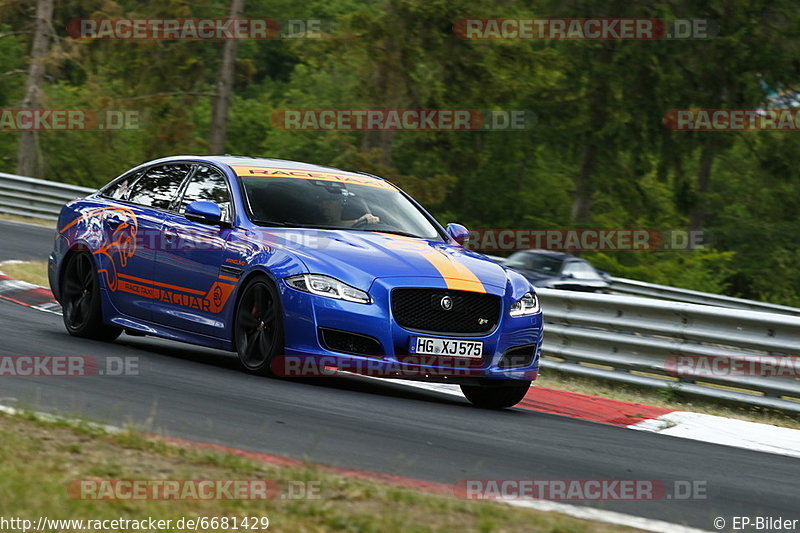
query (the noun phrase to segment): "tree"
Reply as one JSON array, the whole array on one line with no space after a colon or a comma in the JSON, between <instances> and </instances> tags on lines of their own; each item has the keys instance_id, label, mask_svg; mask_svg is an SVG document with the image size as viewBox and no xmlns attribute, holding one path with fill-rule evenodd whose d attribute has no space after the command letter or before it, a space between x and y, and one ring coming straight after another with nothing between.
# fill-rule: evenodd
<instances>
[{"instance_id":1,"label":"tree","mask_svg":"<svg viewBox=\"0 0 800 533\"><path fill-rule=\"evenodd\" d=\"M41 106L45 70L44 61L50 46L52 30L53 0L37 0L35 23L24 97L21 108L26 109L33 109ZM38 133L34 131L23 131L20 138L17 162L17 173L26 176L40 177L41 167L38 140Z\"/></svg>"},{"instance_id":2,"label":"tree","mask_svg":"<svg viewBox=\"0 0 800 533\"><path fill-rule=\"evenodd\" d=\"M228 118L228 111L233 90L234 72L238 46L238 39L228 39L223 46L222 60L219 69L216 96L214 100L209 146L210 151L213 155L223 153L226 138ZM230 9L230 19L240 19L244 6L244 0L231 0Z\"/></svg>"}]
</instances>

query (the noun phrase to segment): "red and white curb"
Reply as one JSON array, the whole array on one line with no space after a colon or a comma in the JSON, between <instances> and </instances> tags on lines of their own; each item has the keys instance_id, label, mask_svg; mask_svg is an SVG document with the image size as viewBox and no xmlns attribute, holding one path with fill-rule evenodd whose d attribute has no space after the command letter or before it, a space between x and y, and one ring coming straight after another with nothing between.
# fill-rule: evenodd
<instances>
[{"instance_id":1,"label":"red and white curb","mask_svg":"<svg viewBox=\"0 0 800 533\"><path fill-rule=\"evenodd\" d=\"M0 299L2 299L39 310L61 315L61 306L54 298L52 293L49 289L11 278L0 271ZM0 269L5 265L25 263L22 261L5 261L0 264Z\"/></svg>"},{"instance_id":2,"label":"red and white curb","mask_svg":"<svg viewBox=\"0 0 800 533\"><path fill-rule=\"evenodd\" d=\"M692 412L674 411L627 427L631 429L652 432L682 438L757 451L800 458L800 430Z\"/></svg>"},{"instance_id":3,"label":"red and white curb","mask_svg":"<svg viewBox=\"0 0 800 533\"><path fill-rule=\"evenodd\" d=\"M800 458L800 430L693 412L679 411L559 390L534 385L517 407L524 409L574 418L625 428L750 450ZM440 384L408 381L405 385L459 397L463 397L458 385Z\"/></svg>"},{"instance_id":4,"label":"red and white curb","mask_svg":"<svg viewBox=\"0 0 800 533\"><path fill-rule=\"evenodd\" d=\"M692 412L679 411L542 387L535 385L517 407L538 412L552 414L658 434L763 452L800 458L800 430ZM61 315L61 309L49 289L15 280L0 272L0 298L39 310ZM392 380L408 386L464 398L458 385ZM9 264L13 262L7 261L0 265Z\"/></svg>"}]
</instances>

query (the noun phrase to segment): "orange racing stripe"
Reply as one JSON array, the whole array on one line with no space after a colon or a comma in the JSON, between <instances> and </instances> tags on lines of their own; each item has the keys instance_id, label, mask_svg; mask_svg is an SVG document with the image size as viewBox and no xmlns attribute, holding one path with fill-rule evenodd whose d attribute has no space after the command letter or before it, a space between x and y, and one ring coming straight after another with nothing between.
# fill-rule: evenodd
<instances>
[{"instance_id":1,"label":"orange racing stripe","mask_svg":"<svg viewBox=\"0 0 800 533\"><path fill-rule=\"evenodd\" d=\"M190 293L202 296L206 295L206 292L182 287L159 282L136 277L121 273L117 274L121 278L128 279L144 283L166 288Z\"/></svg>"},{"instance_id":2,"label":"orange racing stripe","mask_svg":"<svg viewBox=\"0 0 800 533\"><path fill-rule=\"evenodd\" d=\"M384 189L393 190L397 189L391 184L381 179L364 175L353 175L342 172L310 171L294 169L286 169L266 167L255 167L236 165L230 166L238 176L261 176L322 181L338 182L345 184L361 185Z\"/></svg>"},{"instance_id":3,"label":"orange racing stripe","mask_svg":"<svg viewBox=\"0 0 800 533\"><path fill-rule=\"evenodd\" d=\"M376 232L393 240L396 245L390 245L391 248L418 253L434 266L447 284L448 289L483 293L487 291L479 279L467 266L453 258L448 254L408 237L392 234Z\"/></svg>"}]
</instances>

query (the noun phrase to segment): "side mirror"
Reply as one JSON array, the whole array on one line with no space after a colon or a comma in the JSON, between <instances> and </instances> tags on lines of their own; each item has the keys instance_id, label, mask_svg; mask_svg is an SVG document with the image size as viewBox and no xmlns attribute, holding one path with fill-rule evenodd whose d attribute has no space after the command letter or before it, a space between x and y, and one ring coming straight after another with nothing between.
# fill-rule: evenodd
<instances>
[{"instance_id":1,"label":"side mirror","mask_svg":"<svg viewBox=\"0 0 800 533\"><path fill-rule=\"evenodd\" d=\"M450 223L446 225L446 230L449 236L458 244L463 246L469 236L469 230L462 225L455 223Z\"/></svg>"},{"instance_id":2,"label":"side mirror","mask_svg":"<svg viewBox=\"0 0 800 533\"><path fill-rule=\"evenodd\" d=\"M217 225L221 224L222 218L222 213L220 208L216 203L208 201L196 201L187 205L185 209L184 215L187 219L192 221L210 225Z\"/></svg>"}]
</instances>

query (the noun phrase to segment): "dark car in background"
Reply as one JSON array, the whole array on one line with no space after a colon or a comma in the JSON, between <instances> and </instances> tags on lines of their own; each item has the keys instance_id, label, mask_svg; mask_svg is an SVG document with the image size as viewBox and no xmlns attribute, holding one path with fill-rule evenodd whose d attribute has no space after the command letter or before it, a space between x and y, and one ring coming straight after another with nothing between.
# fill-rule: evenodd
<instances>
[{"instance_id":1,"label":"dark car in background","mask_svg":"<svg viewBox=\"0 0 800 533\"><path fill-rule=\"evenodd\" d=\"M588 292L609 292L610 287L609 276L605 273L597 270L588 261L564 252L534 249L514 253L504 261L504 265L517 271L527 278L534 286L539 287Z\"/></svg>"}]
</instances>

